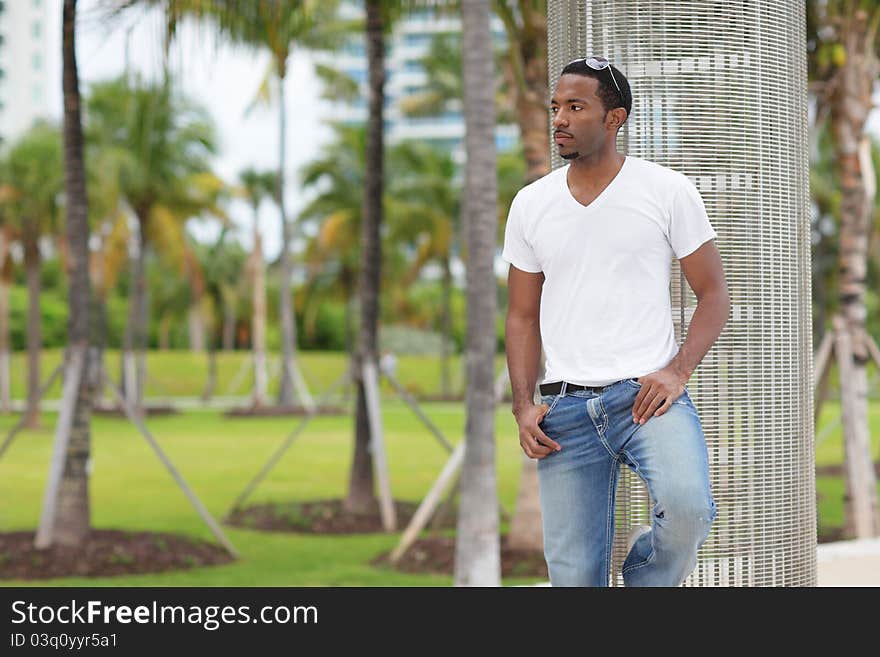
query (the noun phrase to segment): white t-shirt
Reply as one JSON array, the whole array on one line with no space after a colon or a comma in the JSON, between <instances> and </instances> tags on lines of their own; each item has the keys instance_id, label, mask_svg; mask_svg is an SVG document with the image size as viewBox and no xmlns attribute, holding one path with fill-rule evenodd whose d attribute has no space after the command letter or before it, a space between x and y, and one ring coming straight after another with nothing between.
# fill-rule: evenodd
<instances>
[{"instance_id":1,"label":"white t-shirt","mask_svg":"<svg viewBox=\"0 0 880 657\"><path fill-rule=\"evenodd\" d=\"M502 258L522 271L545 273L540 308L540 333L546 357L544 383L560 381L593 386L605 385L626 378L639 377L665 367L677 353L669 289L673 255L680 260L717 235L710 223L699 191L685 174L642 158L627 155L619 173L587 207L573 197L567 183L568 164L521 189L513 199L506 225Z\"/></svg>"}]
</instances>

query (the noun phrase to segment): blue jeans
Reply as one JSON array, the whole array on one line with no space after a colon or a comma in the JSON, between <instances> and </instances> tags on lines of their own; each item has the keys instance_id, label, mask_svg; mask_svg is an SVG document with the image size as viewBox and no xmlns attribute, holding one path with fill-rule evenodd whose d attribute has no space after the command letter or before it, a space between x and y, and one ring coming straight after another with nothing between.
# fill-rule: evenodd
<instances>
[{"instance_id":1,"label":"blue jeans","mask_svg":"<svg viewBox=\"0 0 880 657\"><path fill-rule=\"evenodd\" d=\"M698 413L686 389L664 414L650 417L643 425L634 424L632 409L641 385L634 379L623 379L597 391L580 390L541 397L550 407L539 427L563 448L537 461L543 524L544 550L552 586L609 586L614 529L615 497L621 462L627 465L645 482L653 503L651 530L638 538L623 563L622 572L625 586L679 586L696 566L698 549L706 539L717 513L710 489L707 448Z\"/></svg>"}]
</instances>

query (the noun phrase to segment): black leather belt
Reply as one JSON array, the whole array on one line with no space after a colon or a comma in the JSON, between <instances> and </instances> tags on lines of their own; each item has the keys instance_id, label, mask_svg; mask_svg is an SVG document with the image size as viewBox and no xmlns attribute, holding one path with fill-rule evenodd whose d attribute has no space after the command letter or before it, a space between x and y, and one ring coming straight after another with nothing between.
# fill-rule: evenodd
<instances>
[{"instance_id":1,"label":"black leather belt","mask_svg":"<svg viewBox=\"0 0 880 657\"><path fill-rule=\"evenodd\" d=\"M570 392L582 390L587 390L595 392L601 392L618 382L613 382L613 383L600 386L587 386L570 383L567 383L566 388L566 392ZM562 381L557 382L542 384L539 387L541 395L552 395L559 394L562 389Z\"/></svg>"}]
</instances>

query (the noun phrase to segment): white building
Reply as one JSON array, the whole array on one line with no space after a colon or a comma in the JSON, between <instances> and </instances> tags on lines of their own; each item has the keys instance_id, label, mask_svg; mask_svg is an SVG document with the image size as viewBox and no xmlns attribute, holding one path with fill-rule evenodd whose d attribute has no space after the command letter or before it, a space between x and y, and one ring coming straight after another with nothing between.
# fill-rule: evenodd
<instances>
[{"instance_id":1,"label":"white building","mask_svg":"<svg viewBox=\"0 0 880 657\"><path fill-rule=\"evenodd\" d=\"M7 145L29 129L35 120L53 116L52 103L56 90L50 85L60 85L57 63L49 60L50 46L50 33L57 21L51 20L50 10L54 11L58 5L57 0L0 0L0 145ZM56 53L58 60L61 53Z\"/></svg>"},{"instance_id":2,"label":"white building","mask_svg":"<svg viewBox=\"0 0 880 657\"><path fill-rule=\"evenodd\" d=\"M460 17L452 13L445 14L430 7L408 11L395 25L386 53L386 96L385 119L387 140L392 143L410 139L430 142L449 149L459 163L463 162L465 126L461 107L448 106L436 115L421 117L406 116L400 109L403 100L424 90L427 80L421 61L429 51L432 39L439 34L461 33ZM347 74L361 85L362 95L355 105L340 106L333 118L348 123L367 122L368 77L367 58L363 37L350 40L343 50L330 56L316 54L315 58ZM519 132L516 125L499 125L496 129L496 147L500 152L516 146ZM348 17L363 15L362 2L348 2L343 5L343 12ZM499 19L493 16L491 25L497 41L504 42L504 29Z\"/></svg>"}]
</instances>

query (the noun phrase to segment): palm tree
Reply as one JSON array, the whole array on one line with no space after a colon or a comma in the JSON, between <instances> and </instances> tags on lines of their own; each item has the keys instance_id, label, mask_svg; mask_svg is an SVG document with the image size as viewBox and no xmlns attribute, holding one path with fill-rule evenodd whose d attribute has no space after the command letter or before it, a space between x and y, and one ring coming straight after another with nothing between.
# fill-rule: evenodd
<instances>
[{"instance_id":1,"label":"palm tree","mask_svg":"<svg viewBox=\"0 0 880 657\"><path fill-rule=\"evenodd\" d=\"M337 138L324 148L321 157L307 164L300 173L306 189L313 188L319 191L297 217L306 241L302 257L307 269L307 279L304 291L304 328L313 327L320 304L314 299L338 298L344 303L345 311L346 346L353 345L352 306L361 272L359 236L362 229L366 131L363 126L336 124ZM409 307L405 297L425 265L447 254L452 224L449 207L457 207L457 197L451 173L452 167L449 156L423 145L404 142L387 149L390 185L383 200L388 229L382 236L382 295L387 316L407 320ZM412 259L408 254L413 252L417 255Z\"/></svg>"},{"instance_id":2,"label":"palm tree","mask_svg":"<svg viewBox=\"0 0 880 657\"><path fill-rule=\"evenodd\" d=\"M378 363L378 335L380 267L381 261L380 235L383 211L382 203L384 180L383 174L385 54L385 33L390 24L390 11L395 7L385 6L378 0L365 0L366 23L365 30L369 86L365 175L361 232L361 275L359 281L360 320L357 349L353 361L357 393L354 448L348 493L344 503L346 510L353 513L366 513L375 508L372 455L369 450L371 435L367 411L365 384L362 377L363 367L366 362Z\"/></svg>"},{"instance_id":3,"label":"palm tree","mask_svg":"<svg viewBox=\"0 0 880 657\"><path fill-rule=\"evenodd\" d=\"M280 306L282 359L281 380L278 396L278 405L289 406L294 403L294 377L297 370L295 360L296 338L292 304L291 283L292 264L290 250L291 228L286 209L285 189L286 161L286 99L284 86L290 54L295 45L310 48L325 48L332 47L337 2L333 0L292 0L285 2L260 0L250 3L242 3L220 0L206 3L166 0L166 4L179 6L181 11L194 11L203 15L213 15L221 31L239 42L268 49L272 58L272 71L277 81L277 99L279 123L279 158L275 195L281 218L282 234L280 260Z\"/></svg>"},{"instance_id":4,"label":"palm tree","mask_svg":"<svg viewBox=\"0 0 880 657\"><path fill-rule=\"evenodd\" d=\"M452 341L452 261L457 249L456 237L459 233L460 193L459 173L450 153L428 145L411 142L403 142L390 151L389 164L392 172L390 188L390 215L389 238L394 244L411 245L417 255L402 278L396 278L397 287L404 295L429 263L438 263L442 270L442 301L440 307L440 331L443 338L441 352L441 394L445 397L451 395L450 348Z\"/></svg>"},{"instance_id":5,"label":"palm tree","mask_svg":"<svg viewBox=\"0 0 880 657\"><path fill-rule=\"evenodd\" d=\"M191 177L187 198L179 198L174 205L158 205L153 214L153 238L151 242L163 262L177 270L185 281L183 298L189 333L189 348L194 351L207 351L209 375L203 395L204 399L209 399L215 383L216 367L214 341L206 341L206 321L213 323L212 304L222 308L223 302L214 304L214 298L207 294L206 267L211 265L200 258L197 247L186 233L186 224L197 214L202 218L218 219L225 230L231 224L221 204L227 196L227 188L224 182L211 172L201 172ZM207 253L212 256L216 251L212 250Z\"/></svg>"},{"instance_id":6,"label":"palm tree","mask_svg":"<svg viewBox=\"0 0 880 657\"><path fill-rule=\"evenodd\" d=\"M403 99L400 104L400 109L405 115L415 117L437 115L461 105L463 92L462 85L462 56L460 35L453 33L441 33L434 36L425 55L419 62L425 74L425 84L422 90Z\"/></svg>"},{"instance_id":7,"label":"palm tree","mask_svg":"<svg viewBox=\"0 0 880 657\"><path fill-rule=\"evenodd\" d=\"M207 300L214 311L210 313L212 327L216 325L216 315L222 315L222 342L227 342L227 336L233 334L237 317L238 303L246 284L243 274L245 270L245 259L243 247L236 243L230 243L227 238L231 225L226 221L214 245L207 247L199 245L192 253L200 264L203 275ZM209 370L209 377L202 395L203 400L211 399L216 384L216 350L219 342L216 329L212 328L208 342Z\"/></svg>"},{"instance_id":8,"label":"palm tree","mask_svg":"<svg viewBox=\"0 0 880 657\"><path fill-rule=\"evenodd\" d=\"M513 99L514 115L518 123L526 161L526 182L531 182L550 172L550 151L547 109L548 76L547 63L547 0L493 0L493 7L496 14L502 20L507 38L507 56L503 58L505 75L509 92Z\"/></svg>"},{"instance_id":9,"label":"palm tree","mask_svg":"<svg viewBox=\"0 0 880 657\"><path fill-rule=\"evenodd\" d=\"M97 371L93 406L102 405L105 386L106 371L102 360L109 330L107 307L112 291L116 288L121 273L128 262L128 244L129 240L128 213L119 186L121 160L128 156L118 147L85 142L85 151L89 220L94 229L91 234L92 246L90 250L90 281L92 293L94 299L92 345L99 357L93 364Z\"/></svg>"},{"instance_id":10,"label":"palm tree","mask_svg":"<svg viewBox=\"0 0 880 657\"><path fill-rule=\"evenodd\" d=\"M518 124L526 162L526 182L532 182L550 171L550 149L546 100L548 88L547 53L547 0L492 0L492 8L503 24L506 38L506 49L496 60L505 80L499 93L503 98L497 109L499 122L514 121ZM448 93L455 88L454 78L448 75L431 77L432 70L448 70L448 62L440 55L428 69L430 83L427 94L413 102L417 107L422 100L456 97ZM440 4L452 9L460 4L459 0L451 0ZM437 44L440 51L444 48L444 44ZM426 109L428 104L422 103Z\"/></svg>"},{"instance_id":11,"label":"palm tree","mask_svg":"<svg viewBox=\"0 0 880 657\"><path fill-rule=\"evenodd\" d=\"M130 83L125 77L94 85L88 103L88 126L90 141L102 148L117 150L119 162L118 172L120 192L137 220L137 253L133 261L131 298L124 361L131 364L133 352L137 352L136 376L128 369L126 393L136 409L141 410L145 369L144 353L147 343L147 298L145 262L151 242L168 235L154 227L157 221L167 226L166 217L195 216L216 206L216 194L205 192L216 188L216 178L211 176L207 159L216 151L214 129L205 111L181 96L168 84Z\"/></svg>"},{"instance_id":12,"label":"palm tree","mask_svg":"<svg viewBox=\"0 0 880 657\"><path fill-rule=\"evenodd\" d=\"M299 214L303 234L311 233L302 256L307 268L305 315L303 323L306 327L313 323L319 305L311 299L334 297L344 301L345 342L350 353L354 353L355 330L353 325L351 308L354 301L361 269L360 264L359 238L362 223L365 168L366 133L364 126L335 124L336 139L323 149L323 156L303 167L300 173L304 188L314 188L320 190Z\"/></svg>"},{"instance_id":13,"label":"palm tree","mask_svg":"<svg viewBox=\"0 0 880 657\"><path fill-rule=\"evenodd\" d=\"M500 584L500 556L498 506L494 446L494 417L495 413L494 382L496 283L493 264L495 255L497 211L494 93L494 76L491 43L490 0L462 0L464 106L467 155L464 204L466 233L469 254L467 266L467 409L465 454L461 478L461 498L458 519L454 579L457 586L491 586Z\"/></svg>"},{"instance_id":14,"label":"palm tree","mask_svg":"<svg viewBox=\"0 0 880 657\"><path fill-rule=\"evenodd\" d=\"M150 316L156 319L158 332L157 343L160 350L171 349L171 328L187 320L187 312L191 306L191 282L186 275L183 264L179 262L171 266L165 258L157 258L151 254L148 258L147 269L147 285L150 292Z\"/></svg>"},{"instance_id":15,"label":"palm tree","mask_svg":"<svg viewBox=\"0 0 880 657\"><path fill-rule=\"evenodd\" d=\"M0 412L8 414L11 410L10 348L9 333L9 292L12 281L12 260L11 253L12 231L3 218L3 211L0 207Z\"/></svg>"},{"instance_id":16,"label":"palm tree","mask_svg":"<svg viewBox=\"0 0 880 657\"><path fill-rule=\"evenodd\" d=\"M492 4L505 25L507 45L494 54L497 68L506 73L496 100L498 120L505 123L517 121L525 150L506 153L499 157L498 168L499 196L499 240L503 240L503 222L512 197L524 181L531 182L549 171L549 142L547 136L547 118L543 99L546 92L546 1L513 3L497 0ZM428 79L425 91L409 98L403 103L402 110L411 115L431 115L462 101L462 53L460 39L455 35L442 35L433 39L427 55L422 61ZM532 459L523 458L516 512L510 526L508 541L511 546L537 552L543 550L536 465ZM449 377L444 355L442 370L443 390L446 395ZM525 170L522 166L523 153L528 153Z\"/></svg>"},{"instance_id":17,"label":"palm tree","mask_svg":"<svg viewBox=\"0 0 880 657\"><path fill-rule=\"evenodd\" d=\"M277 174L272 172L260 172L250 168L241 172L240 177L242 189L253 210L253 247L250 262L250 270L253 282L252 302L253 304L251 341L253 354L254 376L253 405L257 407L265 405L268 393L268 381L266 355L266 299L264 258L262 248L262 237L259 224L259 209L264 199L271 198L273 190L277 189Z\"/></svg>"},{"instance_id":18,"label":"palm tree","mask_svg":"<svg viewBox=\"0 0 880 657\"><path fill-rule=\"evenodd\" d=\"M837 262L839 251L837 231L828 229L836 226L840 210L840 186L837 180L831 135L827 123L817 127L811 134L814 141L813 154L810 164L810 194L817 211L812 233L813 243L811 262L812 266L813 330L814 341L820 340L830 324L830 316L838 310L836 300L827 293L837 288Z\"/></svg>"},{"instance_id":19,"label":"palm tree","mask_svg":"<svg viewBox=\"0 0 880 657\"><path fill-rule=\"evenodd\" d=\"M28 372L28 399L24 425L32 428L39 425L40 355L42 346L40 304L40 279L41 261L40 238L54 229L59 209L59 199L62 188L61 135L57 129L45 123L36 125L13 145L6 158L4 180L7 214L16 220L23 248L29 302L27 326Z\"/></svg>"},{"instance_id":20,"label":"palm tree","mask_svg":"<svg viewBox=\"0 0 880 657\"><path fill-rule=\"evenodd\" d=\"M817 125L828 119L841 194L840 207L838 278L839 311L852 344L851 362L847 363L851 375L841 378L842 407L848 409L843 418L848 497L846 535L862 538L880 534L880 511L877 498L875 473L872 462L867 412L867 384L866 365L870 357L866 341L865 287L869 234L873 221L876 175L873 169L870 138L865 129L866 120L873 106L872 91L880 70L878 54L878 30L880 26L880 4L875 0L856 0L847 3L831 2L812 2L807 5L808 33L813 48L809 68L813 78L812 86L817 93Z\"/></svg>"},{"instance_id":21,"label":"palm tree","mask_svg":"<svg viewBox=\"0 0 880 657\"><path fill-rule=\"evenodd\" d=\"M63 23L64 173L66 201L66 239L69 252L68 268L69 292L68 349L81 350L85 355L84 373L77 392L58 496L57 508L50 534L51 540L63 545L80 546L86 540L90 527L90 515L88 465L90 458L90 425L94 375L100 356L90 342L92 300L89 276L89 243L88 205L78 78L75 44L76 0L64 0Z\"/></svg>"}]
</instances>

